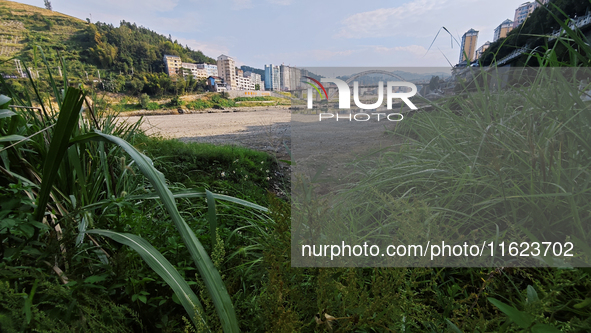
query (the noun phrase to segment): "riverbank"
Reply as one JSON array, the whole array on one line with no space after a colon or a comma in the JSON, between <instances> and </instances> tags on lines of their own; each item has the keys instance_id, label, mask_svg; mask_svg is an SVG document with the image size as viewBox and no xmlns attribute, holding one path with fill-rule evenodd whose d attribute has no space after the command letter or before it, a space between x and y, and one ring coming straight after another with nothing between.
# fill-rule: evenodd
<instances>
[{"instance_id":1,"label":"riverbank","mask_svg":"<svg viewBox=\"0 0 591 333\"><path fill-rule=\"evenodd\" d=\"M124 118L138 116L151 116L170 115L193 114L222 113L245 112L257 112L261 111L284 110L289 110L290 105L282 105L278 106L268 105L270 106L247 107L249 106L243 107L215 108L211 108L200 110L193 110L185 108L151 110L141 109L143 110L128 111L119 113L119 116Z\"/></svg>"}]
</instances>

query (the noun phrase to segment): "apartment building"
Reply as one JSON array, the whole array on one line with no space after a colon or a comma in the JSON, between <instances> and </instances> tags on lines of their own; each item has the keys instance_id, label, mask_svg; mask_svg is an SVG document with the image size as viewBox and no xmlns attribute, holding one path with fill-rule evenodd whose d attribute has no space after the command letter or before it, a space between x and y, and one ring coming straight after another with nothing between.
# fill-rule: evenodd
<instances>
[{"instance_id":1,"label":"apartment building","mask_svg":"<svg viewBox=\"0 0 591 333\"><path fill-rule=\"evenodd\" d=\"M236 79L237 85L237 90L255 90L255 86L253 82L251 81L250 77L241 76L237 76L237 81Z\"/></svg>"},{"instance_id":2,"label":"apartment building","mask_svg":"<svg viewBox=\"0 0 591 333\"><path fill-rule=\"evenodd\" d=\"M179 56L169 55L164 55L163 60L163 61L165 65L165 72L170 76L178 75L180 73L179 71L182 66L182 62L180 57Z\"/></svg>"},{"instance_id":3,"label":"apartment building","mask_svg":"<svg viewBox=\"0 0 591 333\"><path fill-rule=\"evenodd\" d=\"M237 81L236 68L234 59L228 56L221 54L217 59L217 66L219 77L221 77L224 81L228 90L232 90L237 89Z\"/></svg>"},{"instance_id":4,"label":"apartment building","mask_svg":"<svg viewBox=\"0 0 591 333\"><path fill-rule=\"evenodd\" d=\"M182 63L181 66L183 73L184 77L189 75L194 77L193 78L197 80L204 79L208 77L207 72L203 69L198 67L198 64L188 63Z\"/></svg>"},{"instance_id":5,"label":"apartment building","mask_svg":"<svg viewBox=\"0 0 591 333\"><path fill-rule=\"evenodd\" d=\"M480 58L484 52L488 49L491 43L488 41L485 43L480 47L476 50L475 55L475 59L480 59Z\"/></svg>"},{"instance_id":6,"label":"apartment building","mask_svg":"<svg viewBox=\"0 0 591 333\"><path fill-rule=\"evenodd\" d=\"M206 63L202 64L197 64L197 68L205 70L206 74L207 72L207 77L212 76L217 77L218 75L218 69L217 65L205 64Z\"/></svg>"},{"instance_id":7,"label":"apartment building","mask_svg":"<svg viewBox=\"0 0 591 333\"><path fill-rule=\"evenodd\" d=\"M302 84L301 80L302 74L300 69L295 67L290 67L290 89L292 90L300 88Z\"/></svg>"},{"instance_id":8,"label":"apartment building","mask_svg":"<svg viewBox=\"0 0 591 333\"><path fill-rule=\"evenodd\" d=\"M268 65L265 65L265 90L273 90L277 91L281 89L280 78L280 67L272 64Z\"/></svg>"},{"instance_id":9,"label":"apartment building","mask_svg":"<svg viewBox=\"0 0 591 333\"><path fill-rule=\"evenodd\" d=\"M259 85L259 89L264 90L263 84L261 80L261 75L253 72L247 71L248 72L244 72L244 76L247 77L249 77L251 82L252 82L253 86Z\"/></svg>"},{"instance_id":10,"label":"apartment building","mask_svg":"<svg viewBox=\"0 0 591 333\"><path fill-rule=\"evenodd\" d=\"M459 62L467 61L469 63L475 60L475 56L476 46L478 35L479 32L473 29L469 29L462 37L461 48Z\"/></svg>"},{"instance_id":11,"label":"apartment building","mask_svg":"<svg viewBox=\"0 0 591 333\"><path fill-rule=\"evenodd\" d=\"M280 69L280 89L283 91L287 91L291 89L291 81L290 79L291 75L290 67L282 64L279 69Z\"/></svg>"},{"instance_id":12,"label":"apartment building","mask_svg":"<svg viewBox=\"0 0 591 333\"><path fill-rule=\"evenodd\" d=\"M501 38L505 38L509 32L513 29L513 24L514 22L508 19L504 20L499 26L495 28L494 32L493 41L494 42Z\"/></svg>"},{"instance_id":13,"label":"apartment building","mask_svg":"<svg viewBox=\"0 0 591 333\"><path fill-rule=\"evenodd\" d=\"M522 4L515 10L515 14L513 22L513 28L517 27L518 26L525 21L530 14L537 8L540 6L540 5L537 1L533 1L531 2L526 2ZM538 0L542 3L541 4L542 5L546 5L549 1L550 0Z\"/></svg>"}]
</instances>

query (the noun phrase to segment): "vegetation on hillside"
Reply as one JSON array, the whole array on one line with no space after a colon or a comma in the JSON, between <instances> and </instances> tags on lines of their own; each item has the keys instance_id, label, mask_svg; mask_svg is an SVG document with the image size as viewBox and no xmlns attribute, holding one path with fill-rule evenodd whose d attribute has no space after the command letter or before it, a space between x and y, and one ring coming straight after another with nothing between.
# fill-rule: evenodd
<instances>
[{"instance_id":1,"label":"vegetation on hillside","mask_svg":"<svg viewBox=\"0 0 591 333\"><path fill-rule=\"evenodd\" d=\"M142 92L154 96L203 91L204 83L189 77L173 81L164 72L163 56L167 54L180 56L185 62L214 64L215 60L190 48L148 29L126 21L121 21L119 27L99 22L95 24L41 8L8 1L0 1L0 45L4 46L5 53L0 54L0 71L6 75L18 75L13 57L25 62L29 65L34 76L38 75L47 80L47 74L40 66L41 56L37 48L43 49L50 68L56 71L56 79L61 79L60 71L70 73L69 83L79 83L112 92L120 92L139 96ZM26 79L13 79L16 91L21 92Z\"/></svg>"}]
</instances>

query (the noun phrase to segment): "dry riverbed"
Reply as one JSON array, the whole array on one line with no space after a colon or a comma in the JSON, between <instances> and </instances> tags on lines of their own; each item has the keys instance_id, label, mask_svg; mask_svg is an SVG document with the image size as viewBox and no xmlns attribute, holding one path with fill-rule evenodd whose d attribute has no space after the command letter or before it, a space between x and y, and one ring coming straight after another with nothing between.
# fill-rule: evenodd
<instances>
[{"instance_id":1,"label":"dry riverbed","mask_svg":"<svg viewBox=\"0 0 591 333\"><path fill-rule=\"evenodd\" d=\"M350 171L349 164L360 158L365 159L378 157L370 153L377 151L382 152L397 150L397 145L401 143L400 137L392 134L397 123L372 120L368 122L342 121L327 127L316 120L316 116L307 116L308 120L298 125L296 133L292 133L292 114L287 107L263 107L261 108L251 108L251 112L225 112L190 114L177 114L145 116L142 127L147 134L178 139L185 142L199 142L223 145L238 145L269 153L280 159L288 160L292 157L286 147L290 147L297 162L299 171L311 176L320 168L323 177L335 179L337 184L343 174ZM139 115L126 118L133 122L138 121ZM325 186L325 191L333 186ZM294 142L291 135L295 135Z\"/></svg>"},{"instance_id":2,"label":"dry riverbed","mask_svg":"<svg viewBox=\"0 0 591 333\"><path fill-rule=\"evenodd\" d=\"M147 134L161 136L167 138L175 138L185 142L203 142L217 144L239 145L271 153L279 158L287 158L287 152L284 147L284 143L290 146L290 125L291 115L288 107L263 107L261 108L252 108L248 111L236 112L226 112L220 111L209 113L203 113L156 115L144 116L142 127ZM132 122L138 121L139 116L122 117Z\"/></svg>"}]
</instances>

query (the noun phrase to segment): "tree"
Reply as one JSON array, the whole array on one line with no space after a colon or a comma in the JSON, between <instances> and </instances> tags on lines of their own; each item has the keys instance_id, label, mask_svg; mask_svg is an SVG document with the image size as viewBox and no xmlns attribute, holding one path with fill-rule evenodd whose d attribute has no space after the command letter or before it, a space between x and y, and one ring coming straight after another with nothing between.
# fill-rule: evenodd
<instances>
[{"instance_id":1,"label":"tree","mask_svg":"<svg viewBox=\"0 0 591 333\"><path fill-rule=\"evenodd\" d=\"M147 108L149 103L150 103L150 99L149 95L148 95L144 93L140 97L140 103L142 107L143 108Z\"/></svg>"},{"instance_id":2,"label":"tree","mask_svg":"<svg viewBox=\"0 0 591 333\"><path fill-rule=\"evenodd\" d=\"M52 11L52 6L50 1L48 0L44 0L45 8L48 10Z\"/></svg>"},{"instance_id":3,"label":"tree","mask_svg":"<svg viewBox=\"0 0 591 333\"><path fill-rule=\"evenodd\" d=\"M255 84L255 90L258 90L256 91L260 90L260 84Z\"/></svg>"},{"instance_id":4,"label":"tree","mask_svg":"<svg viewBox=\"0 0 591 333\"><path fill-rule=\"evenodd\" d=\"M131 93L135 95L140 93L142 90L144 86L144 82L141 80L137 78L133 78L129 83L129 89Z\"/></svg>"},{"instance_id":5,"label":"tree","mask_svg":"<svg viewBox=\"0 0 591 333\"><path fill-rule=\"evenodd\" d=\"M429 88L432 92L440 87L440 80L439 76L433 76L430 81L429 86Z\"/></svg>"}]
</instances>

